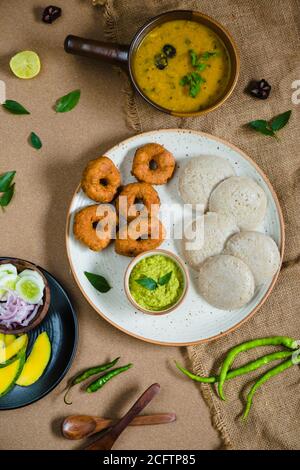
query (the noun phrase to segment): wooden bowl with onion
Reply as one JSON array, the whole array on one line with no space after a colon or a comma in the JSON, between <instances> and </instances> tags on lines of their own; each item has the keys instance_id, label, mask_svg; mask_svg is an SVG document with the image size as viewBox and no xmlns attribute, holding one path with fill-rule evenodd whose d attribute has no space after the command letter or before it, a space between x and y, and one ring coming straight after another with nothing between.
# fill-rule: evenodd
<instances>
[{"instance_id":1,"label":"wooden bowl with onion","mask_svg":"<svg viewBox=\"0 0 300 470\"><path fill-rule=\"evenodd\" d=\"M51 295L49 286L46 278L41 270L34 264L24 260L13 258L7 258L0 261L0 265L6 264L10 264L14 265L19 273L26 269L33 270L37 272L41 276L43 280L45 285L43 297L42 299L43 303L39 308L35 316L27 326L22 327L22 326L12 329L10 329L0 324L0 333L7 334L22 334L27 332L35 328L43 321L47 314L49 309Z\"/></svg>"}]
</instances>

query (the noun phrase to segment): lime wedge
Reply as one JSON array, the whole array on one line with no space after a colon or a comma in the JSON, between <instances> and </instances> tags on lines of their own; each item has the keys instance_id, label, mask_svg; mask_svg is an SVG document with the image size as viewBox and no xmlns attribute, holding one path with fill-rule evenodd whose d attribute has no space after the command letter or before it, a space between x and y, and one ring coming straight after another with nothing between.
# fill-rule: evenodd
<instances>
[{"instance_id":1,"label":"lime wedge","mask_svg":"<svg viewBox=\"0 0 300 470\"><path fill-rule=\"evenodd\" d=\"M10 61L10 67L12 71L18 78L25 79L30 79L36 76L40 71L41 66L39 57L36 52L30 51L22 51L13 56Z\"/></svg>"}]
</instances>

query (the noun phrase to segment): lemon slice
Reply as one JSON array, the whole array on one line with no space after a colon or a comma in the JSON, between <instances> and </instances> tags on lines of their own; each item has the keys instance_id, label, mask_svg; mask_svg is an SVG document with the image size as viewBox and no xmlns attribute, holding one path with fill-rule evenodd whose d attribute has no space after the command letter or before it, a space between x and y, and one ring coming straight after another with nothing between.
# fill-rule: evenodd
<instances>
[{"instance_id":1,"label":"lemon slice","mask_svg":"<svg viewBox=\"0 0 300 470\"><path fill-rule=\"evenodd\" d=\"M30 51L22 51L13 56L10 61L10 67L12 71L18 78L25 79L30 79L36 76L40 71L41 65L39 57L36 52Z\"/></svg>"}]
</instances>

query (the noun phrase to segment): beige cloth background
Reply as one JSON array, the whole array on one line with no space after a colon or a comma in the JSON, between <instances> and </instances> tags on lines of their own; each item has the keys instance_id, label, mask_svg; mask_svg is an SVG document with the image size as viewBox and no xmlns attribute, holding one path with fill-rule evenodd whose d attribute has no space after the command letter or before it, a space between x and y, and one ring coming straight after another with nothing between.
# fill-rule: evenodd
<instances>
[{"instance_id":1,"label":"beige cloth background","mask_svg":"<svg viewBox=\"0 0 300 470\"><path fill-rule=\"evenodd\" d=\"M23 409L0 412L0 449L75 449L81 445L61 438L60 427L63 418L68 414L92 414L118 417L128 408L139 394L151 384L158 381L161 385L161 392L149 406L148 412L176 411L179 420L175 423L158 427L128 428L117 442L115 449L195 449L218 448L219 440L210 423L208 411L196 388L175 371L169 360L174 357L182 361L182 352L177 348L165 348L141 342L120 332L99 317L83 298L71 276L66 255L64 233L67 210L85 163L132 134L126 126L121 104L122 81L108 65L64 54L63 42L66 35L71 33L88 37L103 38L102 10L91 7L91 0L60 0L56 3L63 8L63 16L50 26L40 22L41 7L48 3L35 0L0 1L0 79L6 81L8 98L17 100L32 111L30 116L13 116L0 109L0 172L17 169L15 198L4 214L0 210L0 254L28 259L40 264L53 273L63 284L71 296L78 315L80 334L77 356L67 378L90 366L121 354L123 363L134 362L134 368L108 385L102 392L89 397L77 388L73 394L73 406L68 407L63 403L62 394L66 379L49 395L40 401ZM8 60L15 52L25 49L36 50L42 59L42 72L35 79L27 81L18 80L9 71ZM55 99L76 88L83 90L78 108L65 115L56 115L52 109ZM45 147L38 153L27 144L27 137L33 129L41 138Z\"/></svg>"},{"instance_id":2,"label":"beige cloth background","mask_svg":"<svg viewBox=\"0 0 300 470\"><path fill-rule=\"evenodd\" d=\"M300 15L300 0L180 0L155 0L144 2L137 0L107 0L106 11L108 37L127 44L136 30L148 18L168 10L180 8L197 9L218 19L231 31L241 51L241 76L235 93L223 107L203 118L187 119L172 118L152 109L126 85L125 90L128 122L137 132L156 128L187 127L208 132L228 140L248 153L268 175L280 199L285 219L287 241L283 269L271 297L253 318L229 336L205 345L190 347L188 351L195 372L206 375L217 370L220 360L231 346L252 338L280 334L290 335L298 339L300 335L300 298L299 289L300 271L299 198L300 146L299 119L300 108L291 103L292 82L300 79L300 51L299 47ZM299 369L295 367L284 375L276 378L257 393L254 406L247 424L241 423L239 415L242 410L246 389L245 384L249 382L249 376L227 385L228 404L221 403L210 386L199 386L210 409L214 424L221 434L225 445L230 448L241 449L300 449L299 434L300 418ZM282 133L280 142L257 134L245 128L245 124L253 119L270 117L292 108L293 112L292 121ZM250 79L263 77L271 82L274 88L270 99L264 102L253 99L243 92Z\"/></svg>"}]
</instances>

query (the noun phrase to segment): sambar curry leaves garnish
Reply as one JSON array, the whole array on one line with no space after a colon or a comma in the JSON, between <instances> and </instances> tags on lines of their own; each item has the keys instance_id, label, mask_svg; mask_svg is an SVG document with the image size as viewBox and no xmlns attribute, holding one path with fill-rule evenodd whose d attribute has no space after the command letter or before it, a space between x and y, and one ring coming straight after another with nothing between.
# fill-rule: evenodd
<instances>
[{"instance_id":1,"label":"sambar curry leaves garnish","mask_svg":"<svg viewBox=\"0 0 300 470\"><path fill-rule=\"evenodd\" d=\"M108 292L111 288L111 287L108 282L103 276L85 271L84 273L87 278L94 288L98 291L102 293L104 293Z\"/></svg>"},{"instance_id":2,"label":"sambar curry leaves garnish","mask_svg":"<svg viewBox=\"0 0 300 470\"><path fill-rule=\"evenodd\" d=\"M167 284L171 278L172 274L172 270L159 278L157 282L153 279L149 277L143 276L139 279L136 280L137 283L148 290L152 291L156 290L158 286L162 286Z\"/></svg>"},{"instance_id":3,"label":"sambar curry leaves garnish","mask_svg":"<svg viewBox=\"0 0 300 470\"><path fill-rule=\"evenodd\" d=\"M189 52L192 67L197 70L187 74L183 76L179 83L182 86L189 86L189 95L194 98L197 96L201 89L201 85L207 81L197 72L201 72L206 69L208 65L206 61L213 56L217 55L217 52L206 51L202 54L198 54L192 49L190 49Z\"/></svg>"},{"instance_id":4,"label":"sambar curry leaves garnish","mask_svg":"<svg viewBox=\"0 0 300 470\"><path fill-rule=\"evenodd\" d=\"M197 96L200 91L201 87L202 84L206 82L206 80L197 72L191 72L183 77L180 81L180 85L183 86L189 86L189 95L194 98Z\"/></svg>"},{"instance_id":5,"label":"sambar curry leaves garnish","mask_svg":"<svg viewBox=\"0 0 300 470\"><path fill-rule=\"evenodd\" d=\"M260 120L255 120L248 123L249 127L258 132L264 135L273 137L278 139L277 132L286 126L290 119L292 113L291 109L273 118L269 121L258 119Z\"/></svg>"}]
</instances>

